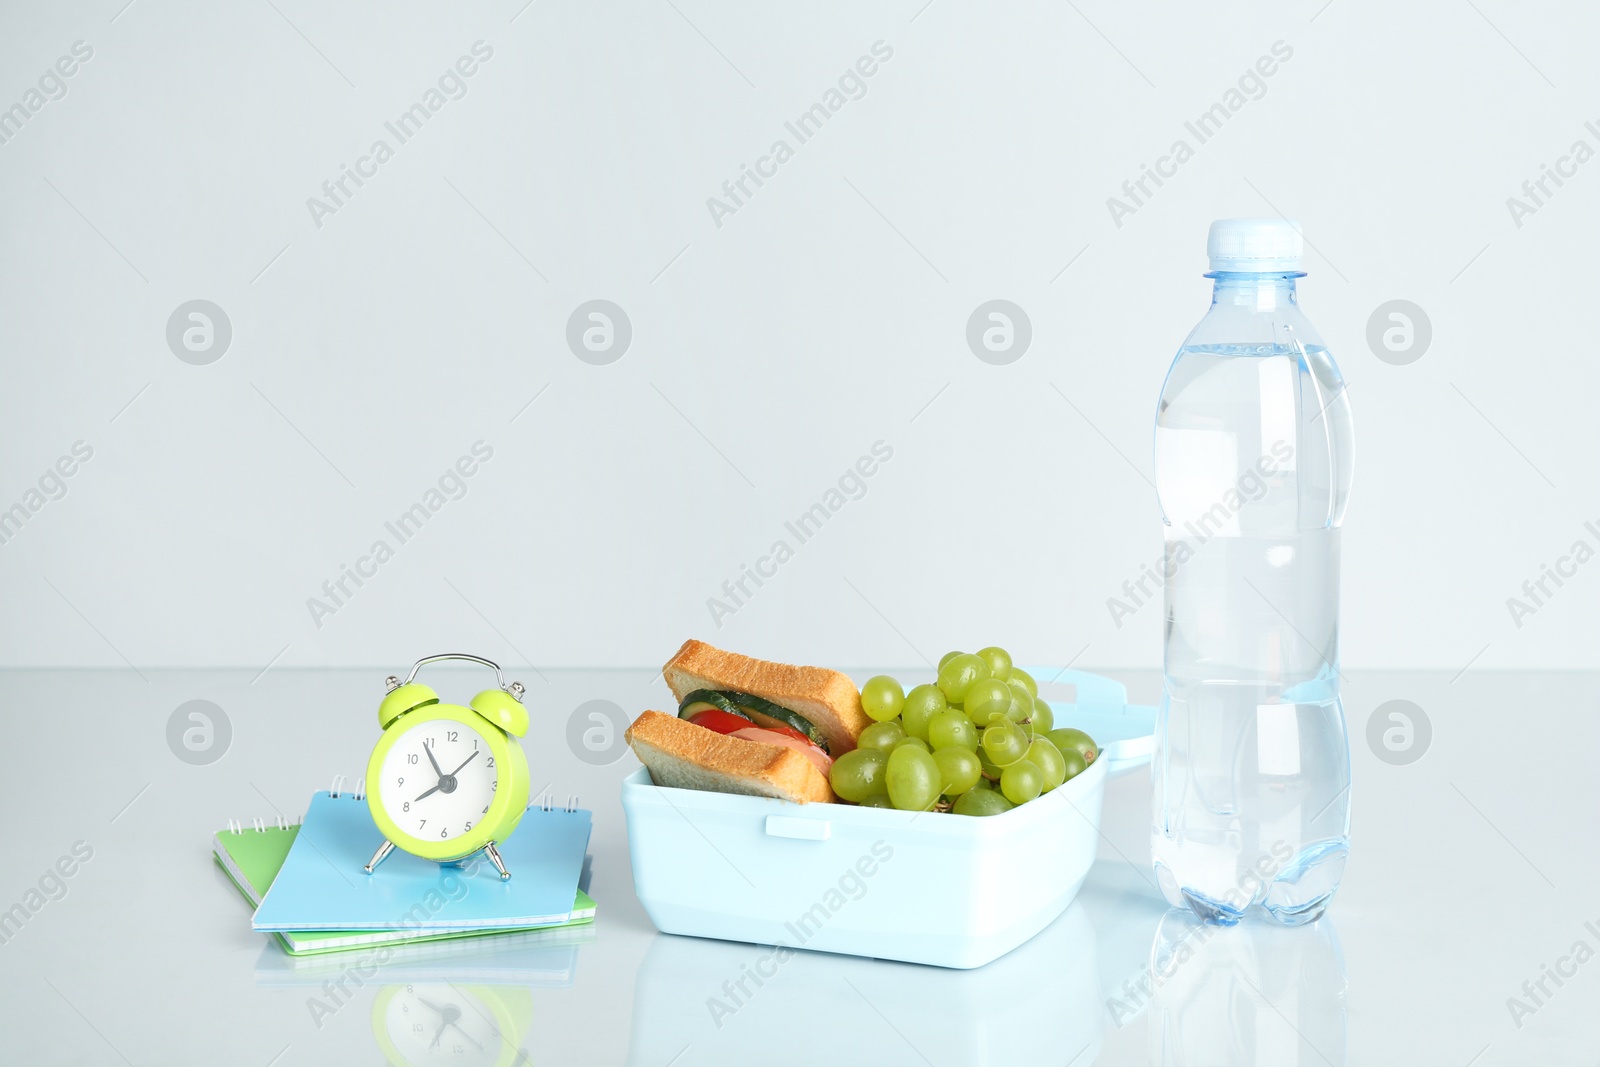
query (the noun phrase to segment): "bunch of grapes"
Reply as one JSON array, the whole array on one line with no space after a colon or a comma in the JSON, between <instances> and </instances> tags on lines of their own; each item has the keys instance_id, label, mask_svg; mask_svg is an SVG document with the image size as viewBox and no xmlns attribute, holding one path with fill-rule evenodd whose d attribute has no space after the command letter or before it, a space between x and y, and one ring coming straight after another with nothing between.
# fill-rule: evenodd
<instances>
[{"instance_id":1,"label":"bunch of grapes","mask_svg":"<svg viewBox=\"0 0 1600 1067\"><path fill-rule=\"evenodd\" d=\"M1014 665L1006 650L991 646L974 653L950 652L940 660L936 682L917 685L907 693L896 679L882 675L871 678L861 691L862 708L874 722L858 737L858 747L832 762L830 782L840 799L861 805L919 811L936 810L976 816L996 815L1041 796L1084 771L1097 755L1095 741L1077 729L1054 729L1052 709L1037 694L1036 680Z\"/></svg>"}]
</instances>

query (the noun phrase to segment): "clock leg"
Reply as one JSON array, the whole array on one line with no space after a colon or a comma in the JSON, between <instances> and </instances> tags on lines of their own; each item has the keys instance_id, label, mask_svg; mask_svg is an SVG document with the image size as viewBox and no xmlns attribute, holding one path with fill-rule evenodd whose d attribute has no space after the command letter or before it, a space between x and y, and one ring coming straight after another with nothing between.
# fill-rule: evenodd
<instances>
[{"instance_id":1,"label":"clock leg","mask_svg":"<svg viewBox=\"0 0 1600 1067\"><path fill-rule=\"evenodd\" d=\"M485 853L498 872L502 880L509 880L511 876L504 863L494 843L490 842L484 848Z\"/></svg>"},{"instance_id":2,"label":"clock leg","mask_svg":"<svg viewBox=\"0 0 1600 1067\"><path fill-rule=\"evenodd\" d=\"M376 867L383 861L394 848L394 844L386 839L364 867L365 874L371 875Z\"/></svg>"}]
</instances>

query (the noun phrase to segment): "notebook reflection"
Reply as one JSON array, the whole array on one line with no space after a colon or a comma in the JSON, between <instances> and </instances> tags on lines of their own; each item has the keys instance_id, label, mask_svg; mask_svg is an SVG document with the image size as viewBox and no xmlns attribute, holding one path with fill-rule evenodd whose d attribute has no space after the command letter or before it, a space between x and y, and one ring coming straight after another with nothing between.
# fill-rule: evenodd
<instances>
[{"instance_id":1,"label":"notebook reflection","mask_svg":"<svg viewBox=\"0 0 1600 1067\"><path fill-rule=\"evenodd\" d=\"M359 1014L370 1001L370 1027L374 1041L388 1064L412 1067L449 1064L453 1067L506 1067L532 1063L527 1047L532 1029L535 990L571 988L575 983L580 946L596 940L593 926L581 926L303 956L292 956L270 941L256 962L255 979L259 986L297 989L318 1029L346 1010Z\"/></svg>"},{"instance_id":2,"label":"notebook reflection","mask_svg":"<svg viewBox=\"0 0 1600 1067\"><path fill-rule=\"evenodd\" d=\"M1160 920L1150 955L1150 1062L1177 1067L1206 1064L1271 1064L1278 1067L1315 1064L1319 1067L1342 1067L1346 1062L1346 970L1336 933L1329 917L1298 929L1248 921L1230 929L1200 924L1187 910L1172 909Z\"/></svg>"}]
</instances>

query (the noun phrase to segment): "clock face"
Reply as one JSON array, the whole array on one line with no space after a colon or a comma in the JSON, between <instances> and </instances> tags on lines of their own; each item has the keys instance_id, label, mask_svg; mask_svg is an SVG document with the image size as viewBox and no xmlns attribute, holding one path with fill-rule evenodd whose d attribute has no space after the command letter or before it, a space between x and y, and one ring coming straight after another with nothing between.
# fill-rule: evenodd
<instances>
[{"instance_id":1,"label":"clock face","mask_svg":"<svg viewBox=\"0 0 1600 1067\"><path fill-rule=\"evenodd\" d=\"M386 754L376 790L385 811L401 831L424 841L444 841L465 835L486 816L495 797L500 772L494 752L485 736L469 726L450 719L422 720L405 728Z\"/></svg>"},{"instance_id":2,"label":"clock face","mask_svg":"<svg viewBox=\"0 0 1600 1067\"><path fill-rule=\"evenodd\" d=\"M446 1064L470 1067L495 1064L501 1057L503 1037L496 1029L491 1012L474 997L459 991L448 984L414 984L397 988L384 1010L384 1026L395 1049L409 1065Z\"/></svg>"}]
</instances>

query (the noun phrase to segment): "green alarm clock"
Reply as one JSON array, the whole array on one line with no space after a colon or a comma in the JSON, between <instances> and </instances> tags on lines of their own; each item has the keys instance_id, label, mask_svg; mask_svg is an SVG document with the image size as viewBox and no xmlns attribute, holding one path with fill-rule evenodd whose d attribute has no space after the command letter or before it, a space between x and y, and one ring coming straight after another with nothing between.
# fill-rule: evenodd
<instances>
[{"instance_id":1,"label":"green alarm clock","mask_svg":"<svg viewBox=\"0 0 1600 1067\"><path fill-rule=\"evenodd\" d=\"M419 659L403 682L391 675L377 716L383 733L369 760L366 775L368 809L386 839L363 869L370 875L395 847L427 860L454 864L482 850L504 880L510 877L496 847L511 835L525 812L530 796L527 760L516 738L525 735L529 722L521 682L505 683L500 667L492 661L467 654L440 654ZM476 663L494 669L498 687L480 692L465 706L442 703L433 689L414 680L423 665L450 660Z\"/></svg>"}]
</instances>

